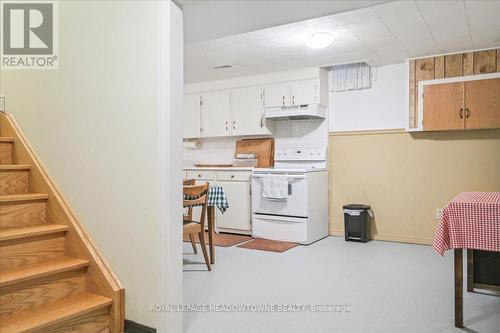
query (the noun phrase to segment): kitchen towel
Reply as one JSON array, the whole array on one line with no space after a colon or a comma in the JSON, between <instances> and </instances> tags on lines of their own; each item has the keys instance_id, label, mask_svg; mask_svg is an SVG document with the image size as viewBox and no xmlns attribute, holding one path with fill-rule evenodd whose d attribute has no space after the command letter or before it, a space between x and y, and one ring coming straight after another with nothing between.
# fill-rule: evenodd
<instances>
[{"instance_id":1,"label":"kitchen towel","mask_svg":"<svg viewBox=\"0 0 500 333\"><path fill-rule=\"evenodd\" d=\"M286 175L277 175L267 174L269 175L264 175L263 180L263 197L271 199L277 199L284 200L288 198L288 180Z\"/></svg>"}]
</instances>

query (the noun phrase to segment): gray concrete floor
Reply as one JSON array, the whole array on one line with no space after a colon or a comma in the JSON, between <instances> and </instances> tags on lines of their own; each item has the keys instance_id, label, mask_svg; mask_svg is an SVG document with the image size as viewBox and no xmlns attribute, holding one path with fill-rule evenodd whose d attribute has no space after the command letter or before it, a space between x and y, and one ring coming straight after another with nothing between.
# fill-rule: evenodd
<instances>
[{"instance_id":1,"label":"gray concrete floor","mask_svg":"<svg viewBox=\"0 0 500 333\"><path fill-rule=\"evenodd\" d=\"M440 332L500 333L500 297L468 293L464 297L464 330L455 329L453 325L453 256L450 250L442 260L429 246L374 241L364 244L345 241L338 237L330 237L308 246L300 246L280 254L237 248L217 248L216 264L211 272L207 272L200 251L198 255L193 254L190 244L184 243L184 304L323 304L350 305L351 311L346 313L318 312L185 312L184 317L184 331L190 333L315 333L338 332L344 333L377 332Z\"/></svg>"}]
</instances>

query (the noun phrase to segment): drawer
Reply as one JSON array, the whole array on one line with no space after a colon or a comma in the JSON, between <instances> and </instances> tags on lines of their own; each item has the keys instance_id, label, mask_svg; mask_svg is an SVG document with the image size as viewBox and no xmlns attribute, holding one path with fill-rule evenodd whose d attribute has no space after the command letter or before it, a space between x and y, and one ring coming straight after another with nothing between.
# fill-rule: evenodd
<instances>
[{"instance_id":1,"label":"drawer","mask_svg":"<svg viewBox=\"0 0 500 333\"><path fill-rule=\"evenodd\" d=\"M250 181L251 177L251 172L247 171L218 171L217 174L217 180L226 181Z\"/></svg>"},{"instance_id":2,"label":"drawer","mask_svg":"<svg viewBox=\"0 0 500 333\"><path fill-rule=\"evenodd\" d=\"M197 179L210 180L214 180L216 177L216 173L215 171L207 170L194 170L190 171L187 171L187 179Z\"/></svg>"}]
</instances>

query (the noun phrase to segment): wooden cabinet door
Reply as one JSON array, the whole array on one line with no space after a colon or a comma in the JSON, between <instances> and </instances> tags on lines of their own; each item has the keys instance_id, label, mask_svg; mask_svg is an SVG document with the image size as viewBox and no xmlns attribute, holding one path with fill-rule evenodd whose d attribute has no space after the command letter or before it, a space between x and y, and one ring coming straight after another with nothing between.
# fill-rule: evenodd
<instances>
[{"instance_id":1,"label":"wooden cabinet door","mask_svg":"<svg viewBox=\"0 0 500 333\"><path fill-rule=\"evenodd\" d=\"M229 135L230 125L230 118L229 114L230 110L230 103L229 92L214 92L210 93L202 94L202 137L216 137Z\"/></svg>"},{"instance_id":2,"label":"wooden cabinet door","mask_svg":"<svg viewBox=\"0 0 500 333\"><path fill-rule=\"evenodd\" d=\"M318 97L317 99L317 94L318 80L302 80L300 81L296 81L291 83L291 105L296 106L317 103Z\"/></svg>"},{"instance_id":3,"label":"wooden cabinet door","mask_svg":"<svg viewBox=\"0 0 500 333\"><path fill-rule=\"evenodd\" d=\"M436 84L424 86L423 107L423 126L424 130L440 130L465 129L465 118L464 114L465 110L464 103L464 82L457 82L455 83Z\"/></svg>"},{"instance_id":4,"label":"wooden cabinet door","mask_svg":"<svg viewBox=\"0 0 500 333\"><path fill-rule=\"evenodd\" d=\"M247 231L251 230L250 198L250 182L234 181L217 181L217 185L222 186L228 199L229 207L223 215L218 209L217 212L217 228L223 228Z\"/></svg>"},{"instance_id":5,"label":"wooden cabinet door","mask_svg":"<svg viewBox=\"0 0 500 333\"><path fill-rule=\"evenodd\" d=\"M200 95L184 95L183 114L183 138L200 138Z\"/></svg>"},{"instance_id":6,"label":"wooden cabinet door","mask_svg":"<svg viewBox=\"0 0 500 333\"><path fill-rule=\"evenodd\" d=\"M232 90L231 93L231 112L232 122L231 120L232 135L256 135L264 133L264 125L262 101L262 88L258 87L248 87Z\"/></svg>"},{"instance_id":7,"label":"wooden cabinet door","mask_svg":"<svg viewBox=\"0 0 500 333\"><path fill-rule=\"evenodd\" d=\"M465 82L465 108L466 128L470 129L489 128L500 128L500 78L492 79L470 81Z\"/></svg>"},{"instance_id":8,"label":"wooden cabinet door","mask_svg":"<svg viewBox=\"0 0 500 333\"><path fill-rule=\"evenodd\" d=\"M277 84L266 86L264 90L264 107L276 107L289 106L290 102L289 96L290 98L289 88L288 84L284 83L279 83L281 84Z\"/></svg>"}]
</instances>

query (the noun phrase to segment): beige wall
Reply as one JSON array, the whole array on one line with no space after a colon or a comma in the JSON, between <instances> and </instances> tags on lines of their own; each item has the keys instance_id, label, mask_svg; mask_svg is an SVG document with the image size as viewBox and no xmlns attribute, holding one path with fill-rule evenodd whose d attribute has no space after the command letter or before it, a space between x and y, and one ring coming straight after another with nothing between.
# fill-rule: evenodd
<instances>
[{"instance_id":1,"label":"beige wall","mask_svg":"<svg viewBox=\"0 0 500 333\"><path fill-rule=\"evenodd\" d=\"M374 212L374 239L428 244L432 243L437 222L436 209L445 206L449 200L462 191L500 191L500 130L462 131L450 132L418 133L410 134L397 129L396 131L338 133L330 135L330 234L343 234L342 205L349 203L366 203L371 205Z\"/></svg>"},{"instance_id":2,"label":"beige wall","mask_svg":"<svg viewBox=\"0 0 500 333\"><path fill-rule=\"evenodd\" d=\"M161 151L166 144L159 141L159 124L168 112L159 102L171 87L161 87L162 69L171 76L170 71L161 64L168 60L161 49L169 42L165 37L167 24L161 8L166 4L160 1L59 1L60 62L58 70L1 70L1 93L6 96L7 112L13 114L51 176L83 225L88 231L126 289L126 318L153 327L157 327L157 315L151 312L151 304L161 303L160 276L162 272L162 254L165 248L162 239L164 198L159 197L167 169L159 170ZM178 163L179 203L181 199L181 162ZM181 160L181 148L173 159ZM180 267L182 254L175 253ZM183 46L177 46L180 55Z\"/></svg>"}]
</instances>

